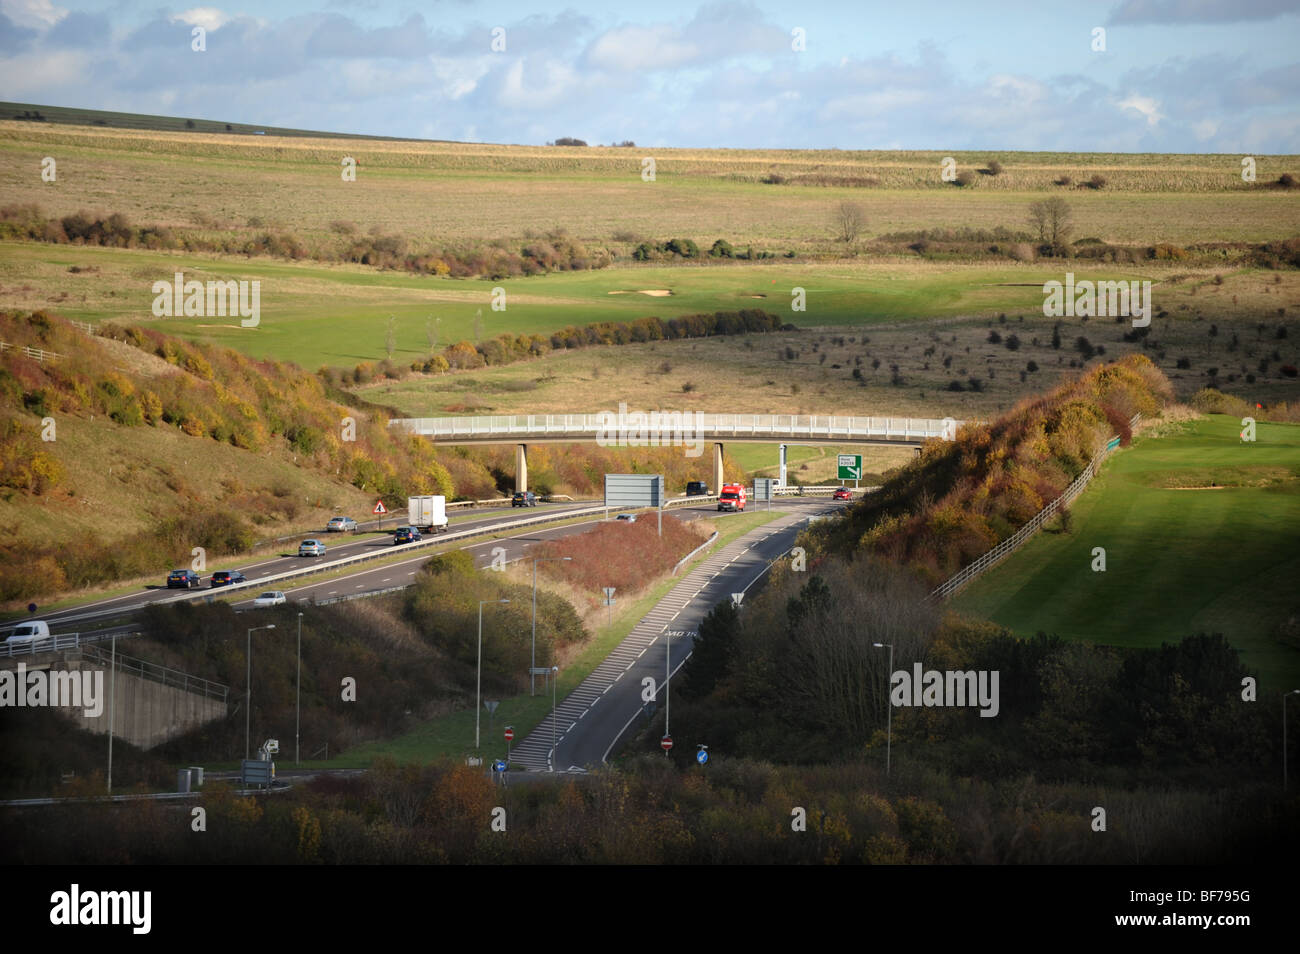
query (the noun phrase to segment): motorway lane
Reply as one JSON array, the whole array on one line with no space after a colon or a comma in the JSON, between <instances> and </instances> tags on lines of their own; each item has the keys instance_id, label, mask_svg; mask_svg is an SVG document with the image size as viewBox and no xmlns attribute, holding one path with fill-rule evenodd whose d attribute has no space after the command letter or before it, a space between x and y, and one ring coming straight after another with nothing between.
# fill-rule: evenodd
<instances>
[{"instance_id":1,"label":"motorway lane","mask_svg":"<svg viewBox=\"0 0 1300 954\"><path fill-rule=\"evenodd\" d=\"M298 557L296 543L285 554L231 567L225 560L215 562L213 569L239 569L254 585L259 578L303 568L313 562L322 562L368 552L382 552L393 547L391 533L375 534L334 534L306 532L300 539L318 538L326 542L328 549L324 558ZM86 613L112 609L128 612L150 603L171 598L188 592L194 594L199 592L221 594L225 588L212 589L205 584L210 573L204 576L205 586L192 590L168 590L164 584L150 586L141 591L70 607L39 615L54 628L64 619ZM466 519L453 520L448 527L456 531L481 528L523 517L554 513L559 520L566 511L592 506L594 502L575 502L563 504L543 505L532 508L493 508L493 513ZM160 580L165 580L166 574L172 567L159 571ZM359 575L372 576L374 571L359 571ZM403 524L396 518L392 525L393 529ZM395 582L369 586L376 589L380 585L399 585ZM252 592L249 601L258 594ZM421 560L428 559L427 553Z\"/></svg>"},{"instance_id":2,"label":"motorway lane","mask_svg":"<svg viewBox=\"0 0 1300 954\"><path fill-rule=\"evenodd\" d=\"M409 560L377 567L361 568L351 574L315 584L282 590L290 602L334 599L392 587L410 585L424 562L436 555L425 550L414 554ZM594 518L564 526L545 529L529 529L507 537L493 538L459 547L474 556L476 566L482 569L488 568L496 556L495 548L502 547L506 564L527 558L528 549L539 543L551 541L589 530L600 519ZM703 516L730 516L716 513L713 507L677 507L667 513L685 520L697 519ZM233 604L237 610L251 609L255 592L246 600Z\"/></svg>"},{"instance_id":3,"label":"motorway lane","mask_svg":"<svg viewBox=\"0 0 1300 954\"><path fill-rule=\"evenodd\" d=\"M658 705L664 705L665 644L670 645L672 673L676 673L689 656L700 622L716 604L747 588L763 575L771 562L787 552L811 516L833 513L843 505L824 500L781 501L774 508L787 514L729 543L690 572L633 630L625 640L558 706L554 732L558 739L554 762L557 772L599 766L624 735L641 722L643 678L653 678ZM534 770L545 770L550 765L552 722L547 718L512 750L512 761ZM677 744L694 748L694 740L674 739Z\"/></svg>"}]
</instances>

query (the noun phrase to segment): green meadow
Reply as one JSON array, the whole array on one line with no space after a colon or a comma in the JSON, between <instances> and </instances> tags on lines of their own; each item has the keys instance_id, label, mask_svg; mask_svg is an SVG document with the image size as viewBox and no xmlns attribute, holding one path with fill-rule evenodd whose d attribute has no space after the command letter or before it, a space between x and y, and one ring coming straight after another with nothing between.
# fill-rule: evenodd
<instances>
[{"instance_id":1,"label":"green meadow","mask_svg":"<svg viewBox=\"0 0 1300 954\"><path fill-rule=\"evenodd\" d=\"M1067 533L1044 531L953 600L954 610L991 619L1026 637L1043 630L1067 638L1125 647L1154 646L1199 633L1223 633L1267 690L1300 688L1300 640L1279 638L1286 623L1294 634L1300 571L1300 426L1260 423L1253 444L1240 440L1241 421L1214 415L1181 426L1180 432L1161 437L1144 437L1112 457L1073 508L1073 529ZM1095 547L1105 550L1105 572L1093 571Z\"/></svg>"}]
</instances>

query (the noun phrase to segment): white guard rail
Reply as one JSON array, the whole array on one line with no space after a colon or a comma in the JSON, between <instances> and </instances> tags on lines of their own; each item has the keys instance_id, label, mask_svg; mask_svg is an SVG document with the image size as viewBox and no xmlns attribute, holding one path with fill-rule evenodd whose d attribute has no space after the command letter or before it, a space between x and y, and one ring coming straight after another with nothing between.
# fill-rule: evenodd
<instances>
[{"instance_id":1,"label":"white guard rail","mask_svg":"<svg viewBox=\"0 0 1300 954\"><path fill-rule=\"evenodd\" d=\"M276 589L274 583L295 578L326 573L353 565L384 559L456 540L492 534L508 529L602 513L608 509L601 505L557 513L543 514L465 530L428 535L419 542L395 547L379 547L377 552L367 553L331 561L313 562L301 568L242 583L223 586L217 593L211 590L185 594L148 603L149 606L191 601L236 591ZM138 611L141 606L99 611L58 619L60 625L88 620L124 616ZM679 498L664 502L666 506L698 501L699 498ZM613 510L638 508L608 508Z\"/></svg>"}]
</instances>

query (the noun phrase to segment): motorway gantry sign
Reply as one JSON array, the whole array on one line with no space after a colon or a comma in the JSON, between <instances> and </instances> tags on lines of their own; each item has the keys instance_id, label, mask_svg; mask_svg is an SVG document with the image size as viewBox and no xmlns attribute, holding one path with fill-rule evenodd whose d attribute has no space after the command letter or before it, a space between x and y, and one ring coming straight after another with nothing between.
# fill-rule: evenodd
<instances>
[{"instance_id":1,"label":"motorway gantry sign","mask_svg":"<svg viewBox=\"0 0 1300 954\"><path fill-rule=\"evenodd\" d=\"M862 475L862 455L852 455L840 454L838 458L838 480L860 480Z\"/></svg>"}]
</instances>

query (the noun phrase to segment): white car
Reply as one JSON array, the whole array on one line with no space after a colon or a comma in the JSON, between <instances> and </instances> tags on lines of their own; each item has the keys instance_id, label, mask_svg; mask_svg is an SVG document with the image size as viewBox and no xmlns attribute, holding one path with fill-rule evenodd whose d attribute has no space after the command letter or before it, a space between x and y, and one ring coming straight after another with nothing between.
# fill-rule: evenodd
<instances>
[{"instance_id":1,"label":"white car","mask_svg":"<svg viewBox=\"0 0 1300 954\"><path fill-rule=\"evenodd\" d=\"M284 604L288 601L285 595L282 591L268 591L259 595L253 602L254 607L260 608Z\"/></svg>"}]
</instances>

